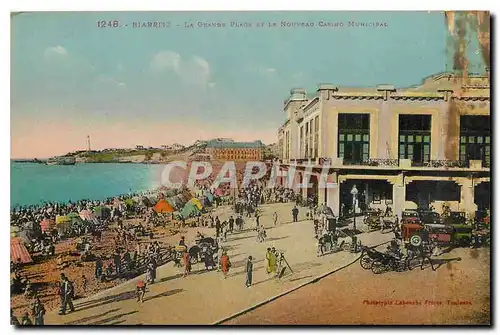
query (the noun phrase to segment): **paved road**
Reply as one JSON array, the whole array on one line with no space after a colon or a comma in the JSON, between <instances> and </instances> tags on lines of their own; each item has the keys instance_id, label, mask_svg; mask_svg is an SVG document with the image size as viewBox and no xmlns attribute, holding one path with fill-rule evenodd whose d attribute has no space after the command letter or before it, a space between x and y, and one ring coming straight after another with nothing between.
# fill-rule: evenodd
<instances>
[{"instance_id":1,"label":"paved road","mask_svg":"<svg viewBox=\"0 0 500 335\"><path fill-rule=\"evenodd\" d=\"M358 264L354 264L317 282L302 288L252 311L228 321L228 325L358 325L364 324L391 325L419 325L423 324L446 325L486 325L490 323L490 303L489 248L475 250L465 249L455 249L450 253L436 258L450 260L434 271L427 267L423 270L417 269L399 273L393 271L375 276L371 271L363 270ZM416 302L421 304L402 304L401 302Z\"/></svg>"},{"instance_id":2,"label":"paved road","mask_svg":"<svg viewBox=\"0 0 500 335\"><path fill-rule=\"evenodd\" d=\"M256 242L256 232L250 229L230 236L224 245L233 265L228 278L224 279L218 271L205 272L201 264L194 265L190 276L182 278L182 270L169 264L159 267L157 273L158 282L148 287L144 303L140 304L136 302L134 291L136 279L90 297L75 302L76 312L60 317L56 310L46 315L46 324L100 325L177 324L212 324L274 296L301 285L323 274L342 267L354 261L359 255L343 252L316 257L316 240L314 239L312 222L304 220L297 223L290 223L292 204L263 205L263 215L260 221L267 229L267 240L263 243ZM294 272L279 281L268 276L265 270L265 251L271 245L284 252L288 261ZM375 232L359 235L363 244L374 245L388 241L392 237ZM250 254L254 259L254 286L245 288L245 262ZM224 221L231 213L226 209L219 209L220 218ZM278 211L280 223L275 227L272 222L272 213ZM254 219L246 223L247 228L255 226ZM305 214L303 210L299 218L304 218Z\"/></svg>"}]
</instances>

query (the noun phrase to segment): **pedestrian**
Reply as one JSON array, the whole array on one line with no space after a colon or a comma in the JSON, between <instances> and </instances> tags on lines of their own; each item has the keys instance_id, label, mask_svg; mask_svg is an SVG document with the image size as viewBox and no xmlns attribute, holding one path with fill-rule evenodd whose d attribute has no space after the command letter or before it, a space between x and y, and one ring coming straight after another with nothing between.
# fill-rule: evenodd
<instances>
[{"instance_id":1,"label":"pedestrian","mask_svg":"<svg viewBox=\"0 0 500 335\"><path fill-rule=\"evenodd\" d=\"M44 325L44 316L46 311L44 306L41 302L39 297L37 297L32 307L32 314L34 318L34 324L37 325Z\"/></svg>"},{"instance_id":2,"label":"pedestrian","mask_svg":"<svg viewBox=\"0 0 500 335\"><path fill-rule=\"evenodd\" d=\"M273 219L274 225L277 225L278 220L278 216L277 212L274 212L273 215Z\"/></svg>"},{"instance_id":3,"label":"pedestrian","mask_svg":"<svg viewBox=\"0 0 500 335\"><path fill-rule=\"evenodd\" d=\"M156 264L153 259L151 259L148 264L147 269L148 282L152 284L153 284L156 278Z\"/></svg>"},{"instance_id":4,"label":"pedestrian","mask_svg":"<svg viewBox=\"0 0 500 335\"><path fill-rule=\"evenodd\" d=\"M185 277L190 273L191 269L190 256L186 249L183 254L184 268L184 272L183 277Z\"/></svg>"},{"instance_id":5,"label":"pedestrian","mask_svg":"<svg viewBox=\"0 0 500 335\"><path fill-rule=\"evenodd\" d=\"M19 326L20 324L19 320L17 318L14 314L14 312L12 308L10 310L10 321L11 325L15 326Z\"/></svg>"},{"instance_id":6,"label":"pedestrian","mask_svg":"<svg viewBox=\"0 0 500 335\"><path fill-rule=\"evenodd\" d=\"M217 252L217 272L220 272L221 268L221 260L224 253L224 251L222 247L219 247L218 251Z\"/></svg>"},{"instance_id":7,"label":"pedestrian","mask_svg":"<svg viewBox=\"0 0 500 335\"><path fill-rule=\"evenodd\" d=\"M225 280L227 278L227 274L231 266L231 263L227 254L228 253L224 251L220 261L221 263L221 269Z\"/></svg>"},{"instance_id":8,"label":"pedestrian","mask_svg":"<svg viewBox=\"0 0 500 335\"><path fill-rule=\"evenodd\" d=\"M295 205L292 210L293 222L298 222L298 215L299 211L297 207Z\"/></svg>"},{"instance_id":9,"label":"pedestrian","mask_svg":"<svg viewBox=\"0 0 500 335\"><path fill-rule=\"evenodd\" d=\"M252 284L252 273L253 269L252 256L248 256L248 259L246 265L246 284L245 282L246 287L250 287Z\"/></svg>"},{"instance_id":10,"label":"pedestrian","mask_svg":"<svg viewBox=\"0 0 500 335\"><path fill-rule=\"evenodd\" d=\"M32 326L33 324L30 319L28 313L29 312L25 312L22 318L21 323L22 326Z\"/></svg>"},{"instance_id":11,"label":"pedestrian","mask_svg":"<svg viewBox=\"0 0 500 335\"><path fill-rule=\"evenodd\" d=\"M116 250L113 256L114 264L116 272L116 275L119 276L121 272L121 258L120 254L118 250Z\"/></svg>"},{"instance_id":12,"label":"pedestrian","mask_svg":"<svg viewBox=\"0 0 500 335\"><path fill-rule=\"evenodd\" d=\"M137 302L141 302L142 304L146 289L146 285L143 280L139 280L136 285L136 290Z\"/></svg>"},{"instance_id":13,"label":"pedestrian","mask_svg":"<svg viewBox=\"0 0 500 335\"><path fill-rule=\"evenodd\" d=\"M277 261L276 255L272 250L271 248L267 248L266 257L267 264L266 269L266 270L268 274L272 274L276 273L276 269Z\"/></svg>"},{"instance_id":14,"label":"pedestrian","mask_svg":"<svg viewBox=\"0 0 500 335\"><path fill-rule=\"evenodd\" d=\"M59 314L60 315L65 315L66 313L67 307L69 307L71 312L74 312L74 307L72 301L74 297L74 287L73 285L65 275L64 273L61 273L61 279L59 288L59 292L61 303Z\"/></svg>"},{"instance_id":15,"label":"pedestrian","mask_svg":"<svg viewBox=\"0 0 500 335\"><path fill-rule=\"evenodd\" d=\"M229 221L229 230L232 234L233 233L234 225L235 220L234 220L233 216L230 216Z\"/></svg>"},{"instance_id":16,"label":"pedestrian","mask_svg":"<svg viewBox=\"0 0 500 335\"><path fill-rule=\"evenodd\" d=\"M82 288L83 292L82 296L84 296L86 291L87 291L87 286L88 282L86 277L84 276L86 275L82 275Z\"/></svg>"}]
</instances>

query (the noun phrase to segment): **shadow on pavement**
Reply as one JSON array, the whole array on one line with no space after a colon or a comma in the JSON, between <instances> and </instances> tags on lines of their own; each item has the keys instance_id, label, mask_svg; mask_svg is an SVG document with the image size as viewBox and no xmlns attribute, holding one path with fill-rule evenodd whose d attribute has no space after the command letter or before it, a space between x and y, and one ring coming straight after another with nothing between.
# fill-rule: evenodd
<instances>
[{"instance_id":1,"label":"shadow on pavement","mask_svg":"<svg viewBox=\"0 0 500 335\"><path fill-rule=\"evenodd\" d=\"M443 265L453 261L460 261L462 260L461 257L455 257L457 258L439 259L431 259L431 260L434 270L436 270L442 266Z\"/></svg>"},{"instance_id":2,"label":"shadow on pavement","mask_svg":"<svg viewBox=\"0 0 500 335\"><path fill-rule=\"evenodd\" d=\"M291 282L292 282L308 278L312 277L312 275L308 275L306 276L300 277L288 280Z\"/></svg>"},{"instance_id":3,"label":"shadow on pavement","mask_svg":"<svg viewBox=\"0 0 500 335\"><path fill-rule=\"evenodd\" d=\"M136 298L136 294L135 290L131 290L133 291L129 291L118 294L113 295L90 301L79 304L81 305L75 306L77 311L79 312L84 310L93 308L104 305L109 303L123 301L123 300L127 300L132 298Z\"/></svg>"},{"instance_id":4,"label":"shadow on pavement","mask_svg":"<svg viewBox=\"0 0 500 335\"><path fill-rule=\"evenodd\" d=\"M97 315L93 315L89 317L87 317L77 320L71 321L63 324L66 325L76 325L84 323L94 319L99 318L107 314L113 313L121 309L117 308L116 309L112 309L105 312Z\"/></svg>"},{"instance_id":5,"label":"shadow on pavement","mask_svg":"<svg viewBox=\"0 0 500 335\"><path fill-rule=\"evenodd\" d=\"M174 295L178 293L180 293L184 291L184 289L174 289L169 291L163 292L154 296L144 299L144 302L158 298L170 296Z\"/></svg>"},{"instance_id":6,"label":"shadow on pavement","mask_svg":"<svg viewBox=\"0 0 500 335\"><path fill-rule=\"evenodd\" d=\"M131 312L119 314L115 316L111 317L98 321L88 324L93 326L98 325L103 325L110 322L117 320L119 321L116 322L122 322L126 320L118 320L119 319L125 316L126 316L137 313L137 311L131 311Z\"/></svg>"},{"instance_id":7,"label":"shadow on pavement","mask_svg":"<svg viewBox=\"0 0 500 335\"><path fill-rule=\"evenodd\" d=\"M290 237L288 236L282 236L282 237L266 238L264 242L268 242L280 240L285 239Z\"/></svg>"}]
</instances>

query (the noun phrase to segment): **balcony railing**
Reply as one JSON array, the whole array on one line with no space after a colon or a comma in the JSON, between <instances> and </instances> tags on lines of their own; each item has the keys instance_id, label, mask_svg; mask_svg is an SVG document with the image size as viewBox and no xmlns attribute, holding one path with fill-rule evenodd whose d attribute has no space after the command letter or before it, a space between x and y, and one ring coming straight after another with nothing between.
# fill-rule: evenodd
<instances>
[{"instance_id":1,"label":"balcony railing","mask_svg":"<svg viewBox=\"0 0 500 335\"><path fill-rule=\"evenodd\" d=\"M423 163L423 166L428 167L438 167L457 168L468 168L469 166L469 161L451 160L431 160ZM412 165L416 165L414 164L412 163Z\"/></svg>"},{"instance_id":2,"label":"balcony railing","mask_svg":"<svg viewBox=\"0 0 500 335\"><path fill-rule=\"evenodd\" d=\"M361 161L347 160L343 159L343 165L355 165L370 166L391 167L396 167L400 164L398 159L370 159Z\"/></svg>"}]
</instances>

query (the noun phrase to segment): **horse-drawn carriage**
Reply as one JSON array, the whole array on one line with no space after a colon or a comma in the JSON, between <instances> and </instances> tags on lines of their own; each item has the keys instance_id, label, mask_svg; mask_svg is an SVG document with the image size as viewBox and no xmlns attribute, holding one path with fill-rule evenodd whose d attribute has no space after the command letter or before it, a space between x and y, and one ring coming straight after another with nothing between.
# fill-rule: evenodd
<instances>
[{"instance_id":1,"label":"horse-drawn carriage","mask_svg":"<svg viewBox=\"0 0 500 335\"><path fill-rule=\"evenodd\" d=\"M363 269L370 270L375 274L379 274L383 272L394 270L399 272L407 270L407 262L405 257L400 254L392 253L384 253L370 247L362 246L362 254L360 258L360 264Z\"/></svg>"}]
</instances>

